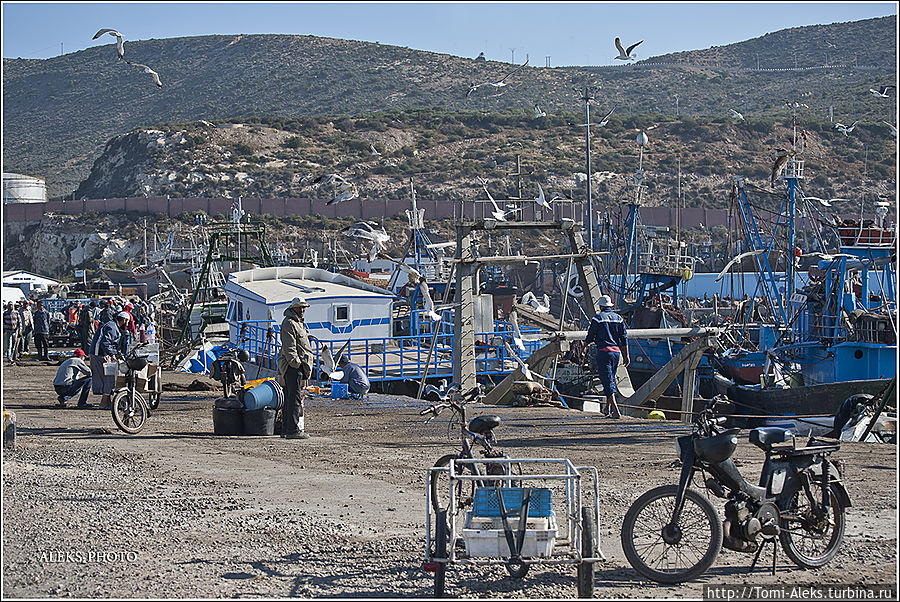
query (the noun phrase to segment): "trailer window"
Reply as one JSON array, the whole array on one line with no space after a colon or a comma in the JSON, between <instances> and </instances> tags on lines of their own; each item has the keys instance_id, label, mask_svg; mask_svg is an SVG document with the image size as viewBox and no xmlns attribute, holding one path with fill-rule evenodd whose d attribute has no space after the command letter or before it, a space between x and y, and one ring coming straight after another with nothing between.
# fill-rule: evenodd
<instances>
[{"instance_id":1,"label":"trailer window","mask_svg":"<svg viewBox=\"0 0 900 602\"><path fill-rule=\"evenodd\" d=\"M346 304L341 305L334 305L334 322L348 322L350 319L349 311L350 313L350 306Z\"/></svg>"}]
</instances>

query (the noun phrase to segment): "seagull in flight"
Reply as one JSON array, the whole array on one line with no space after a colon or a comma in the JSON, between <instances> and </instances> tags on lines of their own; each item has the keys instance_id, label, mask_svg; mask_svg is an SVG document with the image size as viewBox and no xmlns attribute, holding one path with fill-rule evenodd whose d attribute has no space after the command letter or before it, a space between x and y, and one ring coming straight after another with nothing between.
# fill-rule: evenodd
<instances>
[{"instance_id":1,"label":"seagull in flight","mask_svg":"<svg viewBox=\"0 0 900 602\"><path fill-rule=\"evenodd\" d=\"M889 85L881 86L878 91L872 89L868 90L876 97L888 98L888 91L897 86Z\"/></svg>"},{"instance_id":2,"label":"seagull in flight","mask_svg":"<svg viewBox=\"0 0 900 602\"><path fill-rule=\"evenodd\" d=\"M893 136L896 137L898 136L898 128L890 123L885 121L882 121L882 123L886 124L890 129Z\"/></svg>"},{"instance_id":3,"label":"seagull in flight","mask_svg":"<svg viewBox=\"0 0 900 602\"><path fill-rule=\"evenodd\" d=\"M745 258L755 256L766 252L764 249L757 250L743 253L738 255L731 259L716 277L715 281L721 280L730 269L733 265L741 261Z\"/></svg>"},{"instance_id":4,"label":"seagull in flight","mask_svg":"<svg viewBox=\"0 0 900 602\"><path fill-rule=\"evenodd\" d=\"M838 122L834 124L834 129L836 129L842 133L847 137L852 132L859 120L853 122L849 127L843 124Z\"/></svg>"},{"instance_id":5,"label":"seagull in flight","mask_svg":"<svg viewBox=\"0 0 900 602\"><path fill-rule=\"evenodd\" d=\"M609 120L609 119L615 110L614 106L599 122L595 124L590 124L600 127L606 126Z\"/></svg>"},{"instance_id":6,"label":"seagull in flight","mask_svg":"<svg viewBox=\"0 0 900 602\"><path fill-rule=\"evenodd\" d=\"M319 184L334 184L338 183L342 184L346 183L346 179L335 173L331 173L333 174L328 174L319 176L314 179L312 183Z\"/></svg>"},{"instance_id":7,"label":"seagull in flight","mask_svg":"<svg viewBox=\"0 0 900 602\"><path fill-rule=\"evenodd\" d=\"M785 100L783 106L789 108L794 108L794 109L802 107L807 108L809 108L808 104L795 102Z\"/></svg>"},{"instance_id":8,"label":"seagull in flight","mask_svg":"<svg viewBox=\"0 0 900 602\"><path fill-rule=\"evenodd\" d=\"M536 119L538 118L545 117L546 113L538 106L540 105L535 104L534 106L535 114L534 118Z\"/></svg>"},{"instance_id":9,"label":"seagull in flight","mask_svg":"<svg viewBox=\"0 0 900 602\"><path fill-rule=\"evenodd\" d=\"M496 88L504 87L504 86L508 85L505 80L515 73L523 68L528 65L529 59L527 58L525 62L521 65L511 71L504 76L496 82L492 82L488 84Z\"/></svg>"},{"instance_id":10,"label":"seagull in flight","mask_svg":"<svg viewBox=\"0 0 900 602\"><path fill-rule=\"evenodd\" d=\"M116 42L117 52L119 59L124 59L124 43L122 34L113 29L105 28L99 30L93 37L92 39L96 39L104 34L108 34L116 38Z\"/></svg>"},{"instance_id":11,"label":"seagull in flight","mask_svg":"<svg viewBox=\"0 0 900 602\"><path fill-rule=\"evenodd\" d=\"M424 313L430 317L432 321L441 321L442 316L435 311L435 306L430 294L428 286L424 278L419 281L419 288L423 299L424 309Z\"/></svg>"},{"instance_id":12,"label":"seagull in flight","mask_svg":"<svg viewBox=\"0 0 900 602\"><path fill-rule=\"evenodd\" d=\"M824 199L816 197L808 196L803 196L804 200L813 200L819 202L822 206L831 208L833 202L846 202L850 199L843 199L839 198L831 199Z\"/></svg>"},{"instance_id":13,"label":"seagull in flight","mask_svg":"<svg viewBox=\"0 0 900 602\"><path fill-rule=\"evenodd\" d=\"M473 92L482 86L489 85L496 88L504 87L508 85L506 81L509 77L527 65L530 59L526 59L526 61L505 75L499 80L495 82L487 82L479 84L472 83L466 93L466 98L470 97Z\"/></svg>"},{"instance_id":14,"label":"seagull in flight","mask_svg":"<svg viewBox=\"0 0 900 602\"><path fill-rule=\"evenodd\" d=\"M643 42L643 40L636 43L628 47L627 50L623 48L619 37L615 37L615 45L620 54L613 59L626 60L634 60L635 57L632 54L633 49L637 46Z\"/></svg>"},{"instance_id":15,"label":"seagull in flight","mask_svg":"<svg viewBox=\"0 0 900 602\"><path fill-rule=\"evenodd\" d=\"M731 113L732 117L741 121L744 121L744 117L743 115L732 108Z\"/></svg>"},{"instance_id":16,"label":"seagull in flight","mask_svg":"<svg viewBox=\"0 0 900 602\"><path fill-rule=\"evenodd\" d=\"M370 144L370 154L373 156L378 156L382 154L375 148L373 144Z\"/></svg>"},{"instance_id":17,"label":"seagull in flight","mask_svg":"<svg viewBox=\"0 0 900 602\"><path fill-rule=\"evenodd\" d=\"M336 193L335 197L327 202L326 205L332 205L351 200L359 196L358 190L355 184L350 183L346 183L334 189Z\"/></svg>"},{"instance_id":18,"label":"seagull in flight","mask_svg":"<svg viewBox=\"0 0 900 602\"><path fill-rule=\"evenodd\" d=\"M487 186L487 182L479 177L479 181L493 206L493 210L491 214L494 219L498 221L507 221L506 216L516 212L519 209L514 209L506 211L501 210L492 196L489 192Z\"/></svg>"},{"instance_id":19,"label":"seagull in flight","mask_svg":"<svg viewBox=\"0 0 900 602\"><path fill-rule=\"evenodd\" d=\"M125 61L127 64L142 68L145 73L151 74L156 85L161 88L162 86L158 73L149 67L145 65L127 61Z\"/></svg>"},{"instance_id":20,"label":"seagull in flight","mask_svg":"<svg viewBox=\"0 0 900 602\"><path fill-rule=\"evenodd\" d=\"M539 192L538 196L534 200L538 205L544 209L549 210L551 209L550 201L549 203L546 198L543 190L540 184L538 184Z\"/></svg>"}]
</instances>

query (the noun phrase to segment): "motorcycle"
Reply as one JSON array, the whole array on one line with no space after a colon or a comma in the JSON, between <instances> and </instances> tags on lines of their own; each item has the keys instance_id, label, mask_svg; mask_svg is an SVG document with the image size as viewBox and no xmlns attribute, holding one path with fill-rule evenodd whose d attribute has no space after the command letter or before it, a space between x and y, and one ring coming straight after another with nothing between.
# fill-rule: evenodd
<instances>
[{"instance_id":1,"label":"motorcycle","mask_svg":"<svg viewBox=\"0 0 900 602\"><path fill-rule=\"evenodd\" d=\"M766 543L773 544L773 573L775 569L776 537L789 558L801 568L820 568L834 557L841 543L845 527L845 509L852 505L842 481L843 464L833 462L828 456L840 448L840 442L825 442L811 438L800 448L790 430L774 427L763 427L750 430L749 441L764 451L766 455L758 487L744 479L731 457L736 449L738 428L723 428L728 418L714 415L718 399L712 399L695 420L692 434L677 438L681 469L678 485L660 486L644 493L631 506L625 516L621 533L623 550L631 566L644 577L665 584L676 584L699 577L714 563L722 547L739 552L755 553L751 571ZM716 510L708 498L689 488L698 472L705 477L703 484L710 493L725 500L725 520L720 522Z\"/></svg>"}]
</instances>

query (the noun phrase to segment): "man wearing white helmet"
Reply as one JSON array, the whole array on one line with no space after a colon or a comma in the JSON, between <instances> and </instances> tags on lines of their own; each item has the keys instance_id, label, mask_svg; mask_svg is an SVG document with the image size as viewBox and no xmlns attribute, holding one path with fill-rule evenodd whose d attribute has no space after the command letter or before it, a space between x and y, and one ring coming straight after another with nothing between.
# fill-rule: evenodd
<instances>
[{"instance_id":1,"label":"man wearing white helmet","mask_svg":"<svg viewBox=\"0 0 900 602\"><path fill-rule=\"evenodd\" d=\"M102 325L95 333L91 343L89 352L90 366L92 374L92 388L94 395L101 395L100 409L111 409L111 396L115 387L115 375L106 375L103 364L111 362L118 357L124 357L127 350L130 338L125 328L129 315L121 311L115 318Z\"/></svg>"},{"instance_id":2,"label":"man wearing white helmet","mask_svg":"<svg viewBox=\"0 0 900 602\"><path fill-rule=\"evenodd\" d=\"M303 403L306 387L312 371L313 353L306 328L303 322L305 310L310 306L304 298L296 297L284 312L285 317L281 325L280 332L281 347L277 357L278 380L284 389L284 406L282 412L282 423L281 436L290 439L304 439L310 436L304 432L304 410Z\"/></svg>"},{"instance_id":3,"label":"man wearing white helmet","mask_svg":"<svg viewBox=\"0 0 900 602\"><path fill-rule=\"evenodd\" d=\"M596 345L596 360L598 372L608 402L607 413L612 418L620 418L620 411L615 399L616 387L616 374L618 365L621 358L625 367L629 362L629 355L627 343L627 330L621 316L612 311L613 303L608 295L602 295L598 301L601 310L592 318L585 341Z\"/></svg>"}]
</instances>

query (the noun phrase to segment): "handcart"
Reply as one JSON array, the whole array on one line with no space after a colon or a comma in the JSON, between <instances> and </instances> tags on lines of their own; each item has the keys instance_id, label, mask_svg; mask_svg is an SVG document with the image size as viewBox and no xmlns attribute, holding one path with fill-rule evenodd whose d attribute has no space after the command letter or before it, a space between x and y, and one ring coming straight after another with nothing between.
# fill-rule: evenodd
<instances>
[{"instance_id":1,"label":"handcart","mask_svg":"<svg viewBox=\"0 0 900 602\"><path fill-rule=\"evenodd\" d=\"M576 467L567 459L495 458L480 459L452 459L448 466L429 468L426 481L426 552L423 569L434 574L434 596L444 596L447 567L452 564L505 565L512 578L523 578L531 565L575 564L577 568L577 589L579 599L593 596L594 563L606 559L599 547L597 532L597 517L599 513L598 473L596 467ZM432 481L438 474L449 483L448 508L435 508L432 503ZM503 473L497 470L497 465L504 467ZM587 477L592 482L585 486Z\"/></svg>"}]
</instances>

